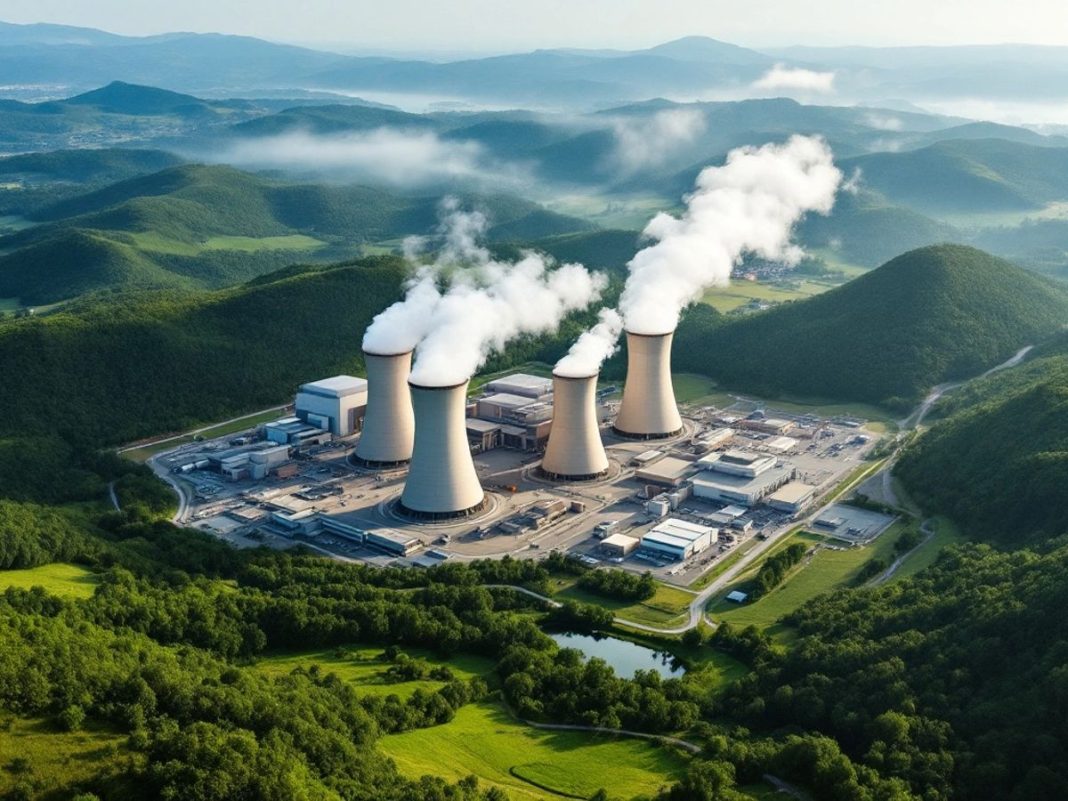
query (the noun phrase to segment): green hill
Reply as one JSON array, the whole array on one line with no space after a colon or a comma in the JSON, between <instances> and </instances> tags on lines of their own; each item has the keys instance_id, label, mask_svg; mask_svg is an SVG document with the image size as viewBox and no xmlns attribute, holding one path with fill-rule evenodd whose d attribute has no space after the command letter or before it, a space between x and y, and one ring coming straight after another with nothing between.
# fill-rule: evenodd
<instances>
[{"instance_id":1,"label":"green hill","mask_svg":"<svg viewBox=\"0 0 1068 801\"><path fill-rule=\"evenodd\" d=\"M958 398L951 394L940 411L950 413L923 435L901 458L895 472L925 509L947 515L977 534L1003 542L1034 540L1068 533L1068 505L1063 500L1068 481L1068 343L1062 339L1058 347L1021 366L994 375L965 389Z\"/></svg>"},{"instance_id":2,"label":"green hill","mask_svg":"<svg viewBox=\"0 0 1068 801\"><path fill-rule=\"evenodd\" d=\"M128 83L121 81L115 81L107 85L60 101L65 105L90 106L109 113L135 115L164 115L171 114L192 115L213 114L213 104L193 96L154 87Z\"/></svg>"},{"instance_id":3,"label":"green hill","mask_svg":"<svg viewBox=\"0 0 1068 801\"><path fill-rule=\"evenodd\" d=\"M219 288L240 283L295 262L328 262L356 256L365 246L414 234L428 233L436 226L439 197L413 197L367 187L285 183L224 166L182 165L122 181L39 209L33 216L43 224L0 238L0 247L8 253L0 259L0 297L19 297L23 304L43 304L65 300L90 291L179 287ZM492 223L488 236L494 241L527 240L591 229L589 222L547 211L536 204L509 195L465 195L460 197L469 206L485 210Z\"/></svg>"},{"instance_id":4,"label":"green hill","mask_svg":"<svg viewBox=\"0 0 1068 801\"><path fill-rule=\"evenodd\" d=\"M1068 196L1068 148L1044 147L997 139L961 140L944 141L915 151L876 153L843 160L840 164L845 171L860 170L864 186L879 192L895 204L906 205L922 211L941 213L964 213L1032 209Z\"/></svg>"},{"instance_id":5,"label":"green hill","mask_svg":"<svg viewBox=\"0 0 1068 801\"><path fill-rule=\"evenodd\" d=\"M75 303L66 311L39 318L0 322L0 372L20 380L0 382L0 430L12 436L56 431L70 441L96 444L121 442L284 401L309 376L360 371L360 338L371 317L399 296L404 269L400 258L379 257L213 293L146 293L115 300Z\"/></svg>"},{"instance_id":6,"label":"green hill","mask_svg":"<svg viewBox=\"0 0 1068 801\"><path fill-rule=\"evenodd\" d=\"M974 375L1008 358L1022 346L1048 338L1068 321L1068 293L1061 287L974 248L944 244L911 251L846 284L821 295L727 322L707 307L694 307L680 328L675 351L675 368L705 373L733 386L769 394L781 393L872 402L902 409L918 401L926 389L939 382Z\"/></svg>"}]
</instances>

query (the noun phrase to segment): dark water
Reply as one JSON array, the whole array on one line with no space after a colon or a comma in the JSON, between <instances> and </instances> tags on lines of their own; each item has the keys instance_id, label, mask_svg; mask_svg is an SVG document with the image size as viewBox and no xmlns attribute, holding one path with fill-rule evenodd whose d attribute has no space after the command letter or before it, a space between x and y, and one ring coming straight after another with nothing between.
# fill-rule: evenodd
<instances>
[{"instance_id":1,"label":"dark water","mask_svg":"<svg viewBox=\"0 0 1068 801\"><path fill-rule=\"evenodd\" d=\"M683 667L677 663L671 654L654 650L628 641L612 637L567 633L554 633L549 635L561 647L580 650L588 658L594 657L602 659L612 667L618 676L631 678L637 670L654 670L664 678L681 676L685 671Z\"/></svg>"}]
</instances>

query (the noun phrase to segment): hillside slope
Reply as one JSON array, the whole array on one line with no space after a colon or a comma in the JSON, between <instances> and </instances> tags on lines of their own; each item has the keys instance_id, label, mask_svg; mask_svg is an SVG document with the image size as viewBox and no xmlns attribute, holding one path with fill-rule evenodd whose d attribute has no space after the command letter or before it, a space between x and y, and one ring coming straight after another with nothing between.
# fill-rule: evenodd
<instances>
[{"instance_id":1,"label":"hillside slope","mask_svg":"<svg viewBox=\"0 0 1068 801\"><path fill-rule=\"evenodd\" d=\"M910 251L843 286L816 297L727 322L706 308L694 308L680 329L675 352L676 368L706 373L731 385L769 394L784 393L865 401L905 409L919 399L927 388L942 381L974 375L1008 358L1019 348L1053 335L1068 319L1068 292L1059 286L976 249L957 245L938 245Z\"/></svg>"},{"instance_id":2,"label":"hillside slope","mask_svg":"<svg viewBox=\"0 0 1068 801\"><path fill-rule=\"evenodd\" d=\"M285 183L228 167L188 164L142 175L40 208L32 216L43 224L0 238L0 248L7 252L0 260L0 297L19 297L24 305L54 303L92 291L180 287L219 288L234 285L292 263L337 261L357 255L365 245L430 232L438 222L439 197L413 197L370 187ZM591 229L590 223L548 211L534 203L506 195L460 195L469 207L483 209L491 220L490 240L528 240Z\"/></svg>"},{"instance_id":3,"label":"hillside slope","mask_svg":"<svg viewBox=\"0 0 1068 801\"><path fill-rule=\"evenodd\" d=\"M129 296L120 301L75 304L71 310L41 318L0 322L0 372L20 380L0 382L0 432L15 435L57 432L69 441L95 444L116 443L283 401L308 377L360 370L361 335L374 314L398 298L405 266L398 258L381 257L215 293L153 293Z\"/></svg>"},{"instance_id":4,"label":"hillside slope","mask_svg":"<svg viewBox=\"0 0 1068 801\"><path fill-rule=\"evenodd\" d=\"M911 493L926 509L946 514L978 534L1002 542L1028 541L1068 533L1068 504L1064 503L1068 477L1068 342L1062 341L1056 349L1020 366L980 382L959 399L950 395L949 416L938 422L911 447L899 461L896 471Z\"/></svg>"}]
</instances>

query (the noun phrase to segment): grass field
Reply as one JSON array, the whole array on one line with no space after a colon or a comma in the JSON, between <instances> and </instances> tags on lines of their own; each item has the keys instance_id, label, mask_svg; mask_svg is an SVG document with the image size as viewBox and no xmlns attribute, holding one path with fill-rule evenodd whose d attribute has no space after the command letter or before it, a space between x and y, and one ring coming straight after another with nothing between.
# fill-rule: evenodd
<instances>
[{"instance_id":1,"label":"grass field","mask_svg":"<svg viewBox=\"0 0 1068 801\"><path fill-rule=\"evenodd\" d=\"M56 596L67 598L86 598L92 595L99 580L96 574L81 566L62 563L55 563L34 568L0 571L0 591L9 587L25 589L37 586Z\"/></svg>"},{"instance_id":2,"label":"grass field","mask_svg":"<svg viewBox=\"0 0 1068 801\"><path fill-rule=\"evenodd\" d=\"M459 710L453 721L445 725L388 736L379 741L379 748L393 759L404 774L415 777L431 773L453 781L474 774L483 783L502 787L513 801L553 801L563 796L587 798L603 786L612 799L631 799L642 794L650 795L679 776L685 766L685 757L646 741L602 736L578 732L555 732L540 730L515 722L499 705L485 703L469 705Z\"/></svg>"},{"instance_id":3,"label":"grass field","mask_svg":"<svg viewBox=\"0 0 1068 801\"><path fill-rule=\"evenodd\" d=\"M722 652L714 650L704 645L694 647L683 644L679 638L673 635L658 635L643 631L630 629L617 623L613 625L611 633L614 637L627 640L656 651L669 652L687 663L686 675L691 678L698 678L702 686L714 693L748 673L749 669L745 664Z\"/></svg>"},{"instance_id":4,"label":"grass field","mask_svg":"<svg viewBox=\"0 0 1068 801\"><path fill-rule=\"evenodd\" d=\"M702 298L702 302L711 306L721 313L731 312L744 306L752 301L761 301L771 303L779 303L812 297L840 285L836 282L799 278L799 280L782 283L772 283L742 280L732 280L728 286L708 290Z\"/></svg>"},{"instance_id":5,"label":"grass field","mask_svg":"<svg viewBox=\"0 0 1068 801\"><path fill-rule=\"evenodd\" d=\"M869 545L841 550L819 549L813 556L808 556L790 573L782 584L765 596L752 603L737 604L725 600L726 592L744 587L755 575L763 561L743 573L719 598L709 605L708 612L714 620L742 627L752 624L762 628L769 628L781 618L822 593L853 585L857 575L866 563L874 558L882 558L888 565L893 559L893 545L908 524L899 521ZM822 541L822 537L799 531L783 540L782 547L794 542L816 543Z\"/></svg>"},{"instance_id":6,"label":"grass field","mask_svg":"<svg viewBox=\"0 0 1068 801\"><path fill-rule=\"evenodd\" d=\"M387 680L386 671L391 664L377 659L384 649L376 647L354 647L268 656L255 663L255 669L268 676L286 675L299 667L307 669L317 664L323 673L336 673L339 678L356 684L359 690L368 694L383 695L396 694L404 700L418 689L433 691L443 686L444 682L432 680L419 680L396 683ZM447 665L456 678L464 679L487 674L493 669L493 661L481 657L463 655L444 660L437 658L431 652L407 647L403 652L410 656L422 658L434 666Z\"/></svg>"},{"instance_id":7,"label":"grass field","mask_svg":"<svg viewBox=\"0 0 1068 801\"><path fill-rule=\"evenodd\" d=\"M309 251L323 247L326 243L309 236L299 234L280 236L258 237L236 236L219 236L211 237L202 242L190 243L164 237L154 232L136 232L128 235L136 246L143 251L183 256L196 256L205 251L225 250L251 253L265 251Z\"/></svg>"},{"instance_id":8,"label":"grass field","mask_svg":"<svg viewBox=\"0 0 1068 801\"><path fill-rule=\"evenodd\" d=\"M72 794L69 788L109 772L132 755L123 746L126 737L102 731L57 732L47 720L8 719L11 726L0 727L0 797L7 797L12 788L24 781L31 782L37 789L33 798L69 798ZM21 764L14 760L25 760Z\"/></svg>"},{"instance_id":9,"label":"grass field","mask_svg":"<svg viewBox=\"0 0 1068 801\"><path fill-rule=\"evenodd\" d=\"M948 518L940 517L935 519L935 533L924 543L913 551L901 564L890 579L892 581L904 579L916 574L934 562L943 548L951 545L964 543L968 540Z\"/></svg>"},{"instance_id":10,"label":"grass field","mask_svg":"<svg viewBox=\"0 0 1068 801\"><path fill-rule=\"evenodd\" d=\"M210 439L251 429L262 423L267 423L284 415L280 409L271 409L237 420L197 430L199 435L205 439ZM123 457L136 462L144 462L154 454L169 450L183 444L193 441L194 433L187 434L123 451Z\"/></svg>"},{"instance_id":11,"label":"grass field","mask_svg":"<svg viewBox=\"0 0 1068 801\"><path fill-rule=\"evenodd\" d=\"M618 601L588 592L574 585L568 587L557 594L558 598L569 599L585 603L598 605L611 610L616 615L638 623L657 626L664 626L681 623L687 618L689 605L694 600L694 594L672 586L658 583L656 593L653 598L643 602Z\"/></svg>"}]
</instances>

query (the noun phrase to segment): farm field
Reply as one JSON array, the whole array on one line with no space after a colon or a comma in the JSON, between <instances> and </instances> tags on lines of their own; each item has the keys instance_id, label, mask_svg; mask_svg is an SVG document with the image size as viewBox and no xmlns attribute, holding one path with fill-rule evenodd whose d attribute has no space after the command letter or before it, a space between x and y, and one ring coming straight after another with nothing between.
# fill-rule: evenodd
<instances>
[{"instance_id":1,"label":"farm field","mask_svg":"<svg viewBox=\"0 0 1068 801\"><path fill-rule=\"evenodd\" d=\"M680 776L687 758L673 750L661 748L648 741L601 736L580 732L558 732L541 730L516 722L498 704L483 703L463 706L449 724L387 736L378 742L378 748L395 761L400 771L414 778L429 773L454 781L473 774L483 783L503 788L513 801L553 801L562 797L588 798L603 787L613 799L631 799L640 795L650 795Z\"/></svg>"},{"instance_id":2,"label":"farm field","mask_svg":"<svg viewBox=\"0 0 1068 801\"><path fill-rule=\"evenodd\" d=\"M0 571L0 591L8 588L29 589L35 586L40 586L48 592L59 597L77 599L91 597L99 580L98 576L88 569L77 565L62 563L54 563L32 568Z\"/></svg>"},{"instance_id":3,"label":"farm field","mask_svg":"<svg viewBox=\"0 0 1068 801\"><path fill-rule=\"evenodd\" d=\"M732 280L727 287L715 288L706 292L701 301L722 313L734 311L754 301L776 303L812 297L837 286L836 282L811 279L800 279L784 283L772 283L742 280Z\"/></svg>"},{"instance_id":4,"label":"farm field","mask_svg":"<svg viewBox=\"0 0 1068 801\"><path fill-rule=\"evenodd\" d=\"M129 234L138 248L145 251L184 256L195 256L205 251L226 250L245 252L255 252L275 250L292 251L309 251L324 247L326 243L312 237L300 234L261 237L239 236L213 236L202 242L192 243L168 238L152 232L138 232Z\"/></svg>"},{"instance_id":5,"label":"farm field","mask_svg":"<svg viewBox=\"0 0 1068 801\"><path fill-rule=\"evenodd\" d=\"M362 646L268 656L258 661L253 668L267 676L283 676L298 668L310 669L315 664L324 674L333 673L343 680L353 683L364 693L384 696L394 694L403 699L410 697L417 690L434 691L444 686L444 682L430 679L399 682L391 682L385 674L391 664L378 658L382 653L383 648ZM493 661L475 656L461 655L445 660L435 657L431 652L413 648L406 648L402 651L410 657L424 659L433 666L446 665L459 680L490 673L493 667Z\"/></svg>"},{"instance_id":6,"label":"farm field","mask_svg":"<svg viewBox=\"0 0 1068 801\"><path fill-rule=\"evenodd\" d=\"M755 602L738 604L725 600L725 595L733 589L742 589L756 575L759 564L747 571L708 606L708 612L716 622L727 622L739 627L753 625L766 629L809 600L825 592L851 586L864 565L873 558L881 558L888 564L893 560L893 545L907 524L898 521L869 545L840 550L822 548L795 567L780 586ZM824 538L805 532L800 532L785 539L782 546L795 542L818 543Z\"/></svg>"}]
</instances>

